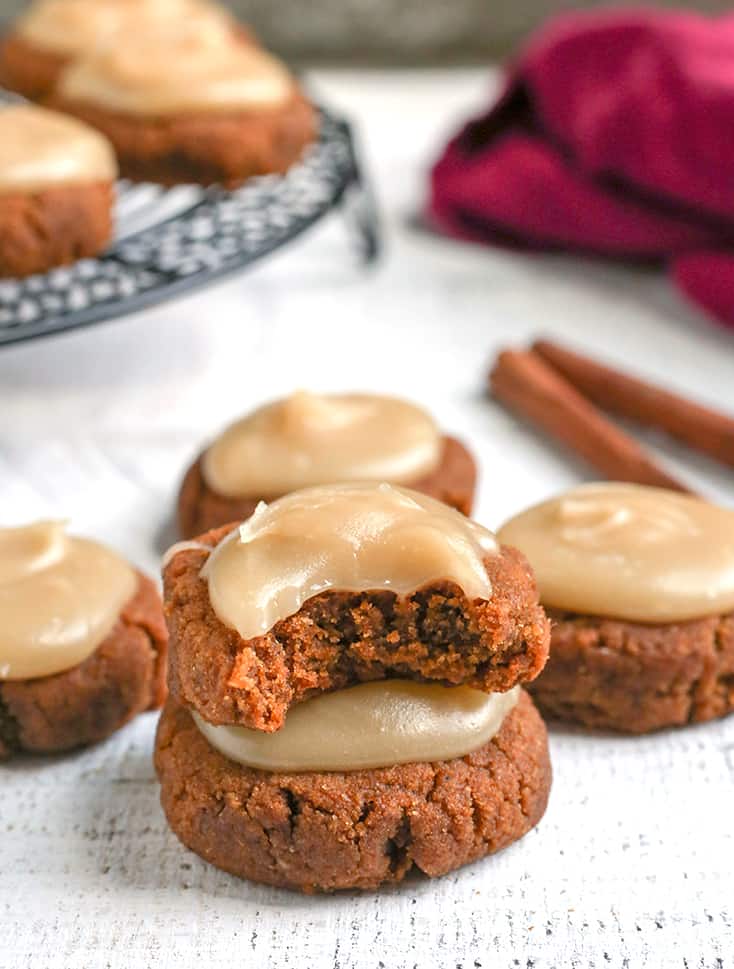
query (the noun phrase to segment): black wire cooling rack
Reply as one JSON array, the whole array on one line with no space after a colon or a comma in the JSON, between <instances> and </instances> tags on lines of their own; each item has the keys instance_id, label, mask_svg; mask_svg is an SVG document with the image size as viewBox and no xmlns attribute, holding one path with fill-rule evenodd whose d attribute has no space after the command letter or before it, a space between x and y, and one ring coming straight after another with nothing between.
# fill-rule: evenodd
<instances>
[{"instance_id":1,"label":"black wire cooling rack","mask_svg":"<svg viewBox=\"0 0 734 969\"><path fill-rule=\"evenodd\" d=\"M150 184L118 183L116 240L102 256L20 280L0 280L0 346L119 317L206 285L224 275L244 268L289 242L336 208L342 211L349 222L359 257L366 263L375 259L379 248L378 221L371 193L363 178L349 124L321 108L319 139L286 175L254 178L235 191L184 186L167 190Z\"/></svg>"}]
</instances>

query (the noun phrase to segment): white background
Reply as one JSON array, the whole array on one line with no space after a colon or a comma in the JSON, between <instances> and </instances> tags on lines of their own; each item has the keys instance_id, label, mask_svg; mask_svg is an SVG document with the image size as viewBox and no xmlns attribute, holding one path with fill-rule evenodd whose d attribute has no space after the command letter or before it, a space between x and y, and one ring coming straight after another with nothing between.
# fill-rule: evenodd
<instances>
[{"instance_id":1,"label":"white background","mask_svg":"<svg viewBox=\"0 0 734 969\"><path fill-rule=\"evenodd\" d=\"M482 72L315 73L314 90L356 119L382 206L386 249L381 265L367 273L352 263L341 224L331 223L256 269L193 297L117 322L0 351L0 519L5 525L45 516L68 517L74 529L112 543L143 568L155 573L161 548L171 539L170 515L181 471L211 434L252 405L298 388L388 390L422 402L474 449L482 469L477 517L491 527L522 507L582 479L585 472L485 399L487 365L498 348L548 333L734 413L734 336L714 327L681 301L660 273L569 258L530 256L463 245L422 233L413 223L425 191L425 169L457 122L486 100L491 84ZM638 740L553 728L551 741L556 779L548 812L538 829L503 854L436 881L420 880L377 894L306 898L241 882L205 865L178 844L162 818L150 759L155 717L148 714L107 743L84 753L48 760L22 760L0 768L0 967L215 967L430 967L631 967L734 967L733 839L734 719ZM727 503L734 497L734 475L653 439L660 458L697 488Z\"/></svg>"}]
</instances>

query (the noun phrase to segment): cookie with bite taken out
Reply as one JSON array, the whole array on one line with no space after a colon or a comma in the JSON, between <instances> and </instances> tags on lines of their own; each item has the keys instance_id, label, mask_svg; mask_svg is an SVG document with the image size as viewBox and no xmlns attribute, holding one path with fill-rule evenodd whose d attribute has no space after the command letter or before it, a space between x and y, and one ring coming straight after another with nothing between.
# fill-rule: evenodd
<instances>
[{"instance_id":1,"label":"cookie with bite taken out","mask_svg":"<svg viewBox=\"0 0 734 969\"><path fill-rule=\"evenodd\" d=\"M242 527L224 527L171 548L164 563L165 609L171 637L169 680L171 695L158 728L155 759L167 821L183 843L219 868L248 879L309 892L354 888L369 889L402 879L414 868L434 877L500 849L521 837L540 820L547 804L551 775L545 727L522 685L536 676L545 662L550 632L527 563L517 551L499 546L491 534L447 505L413 491L386 485L345 484L304 489L262 507Z\"/></svg>"}]
</instances>

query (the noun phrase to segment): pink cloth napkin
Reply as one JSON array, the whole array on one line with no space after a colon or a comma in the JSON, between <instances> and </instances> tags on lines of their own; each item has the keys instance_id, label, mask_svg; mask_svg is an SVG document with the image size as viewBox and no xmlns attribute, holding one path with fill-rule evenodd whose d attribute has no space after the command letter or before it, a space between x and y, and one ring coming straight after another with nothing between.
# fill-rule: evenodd
<instances>
[{"instance_id":1,"label":"pink cloth napkin","mask_svg":"<svg viewBox=\"0 0 734 969\"><path fill-rule=\"evenodd\" d=\"M436 225L457 236L481 241L582 251L612 257L665 262L682 291L716 318L734 327L734 15L708 19L694 13L620 10L563 15L539 31L511 67L504 92L497 104L453 138L432 171L429 216Z\"/></svg>"}]
</instances>

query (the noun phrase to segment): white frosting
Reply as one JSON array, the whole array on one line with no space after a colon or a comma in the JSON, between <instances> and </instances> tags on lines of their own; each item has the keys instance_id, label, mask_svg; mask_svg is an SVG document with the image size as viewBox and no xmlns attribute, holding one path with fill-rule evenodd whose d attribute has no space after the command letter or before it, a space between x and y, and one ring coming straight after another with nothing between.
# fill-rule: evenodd
<instances>
[{"instance_id":1,"label":"white frosting","mask_svg":"<svg viewBox=\"0 0 734 969\"><path fill-rule=\"evenodd\" d=\"M112 147L105 137L74 118L31 105L10 105L0 108L0 192L28 191L67 184L83 184L114 180L117 175L117 165Z\"/></svg>"}]
</instances>

